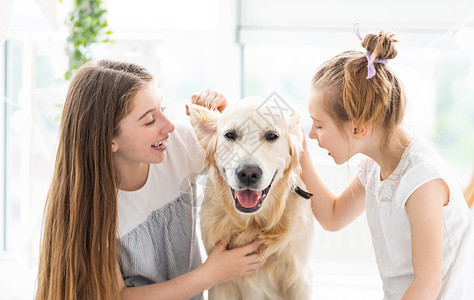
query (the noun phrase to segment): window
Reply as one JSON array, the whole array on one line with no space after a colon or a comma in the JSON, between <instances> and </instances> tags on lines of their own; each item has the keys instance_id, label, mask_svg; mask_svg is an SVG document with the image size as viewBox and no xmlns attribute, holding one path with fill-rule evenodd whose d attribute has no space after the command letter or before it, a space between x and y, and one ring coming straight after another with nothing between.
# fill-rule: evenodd
<instances>
[{"instance_id":1,"label":"window","mask_svg":"<svg viewBox=\"0 0 474 300\"><path fill-rule=\"evenodd\" d=\"M405 122L412 130L435 143L441 154L454 170L461 185L466 186L472 173L474 160L474 136L471 132L474 128L474 95L472 82L474 82L474 43L472 37L474 33L474 4L460 0L457 6L442 1L410 3L410 10L406 9L408 2L386 3L377 3L377 14L362 13L368 6L350 1L324 4L303 0L290 3L285 1L243 0L240 7L241 13L238 37L243 49L243 96L253 95L268 96L273 90L305 111L311 77L321 63L338 53L348 50L364 50L352 30L353 23L360 22L362 35L371 32L377 32L382 28L396 32L400 40L397 57L389 62L405 84L408 100ZM323 150L317 150L317 161L324 164L331 161ZM430 5L430 13L419 19L419 11L425 9ZM303 115L302 120L307 132L310 125L308 117ZM362 16L358 20L353 16ZM336 7L346 8L341 10Z\"/></svg>"},{"instance_id":2,"label":"window","mask_svg":"<svg viewBox=\"0 0 474 300\"><path fill-rule=\"evenodd\" d=\"M4 249L8 251L23 251L30 248L37 256L37 247L44 202L52 173L52 165L57 137L58 121L60 111L59 107L63 100L63 90L57 81L59 74L55 73L53 61L61 56L62 49L54 47L54 42L50 41L49 46L31 41L9 39L6 44L6 73L5 130L5 173Z\"/></svg>"},{"instance_id":3,"label":"window","mask_svg":"<svg viewBox=\"0 0 474 300\"><path fill-rule=\"evenodd\" d=\"M0 48L0 97L2 105L0 105L0 147L0 166L1 170L0 175L0 237L0 253L5 250L5 227L6 223L5 204L6 204L4 191L5 187L5 168L4 164L5 160L4 157L5 149L4 151L5 137L5 113L6 81L6 68L5 64L6 60L6 45Z\"/></svg>"}]
</instances>

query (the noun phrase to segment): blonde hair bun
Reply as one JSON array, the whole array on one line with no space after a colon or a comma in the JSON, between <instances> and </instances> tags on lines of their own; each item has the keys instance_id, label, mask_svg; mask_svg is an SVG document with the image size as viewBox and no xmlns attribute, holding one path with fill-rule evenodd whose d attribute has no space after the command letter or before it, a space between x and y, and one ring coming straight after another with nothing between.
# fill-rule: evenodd
<instances>
[{"instance_id":1,"label":"blonde hair bun","mask_svg":"<svg viewBox=\"0 0 474 300\"><path fill-rule=\"evenodd\" d=\"M373 60L377 59L382 60L391 59L395 58L397 54L397 50L395 48L394 44L399 41L395 38L395 34L393 33L381 30L378 35L374 34L369 34L364 37L361 43L364 48L371 53L371 59Z\"/></svg>"}]
</instances>

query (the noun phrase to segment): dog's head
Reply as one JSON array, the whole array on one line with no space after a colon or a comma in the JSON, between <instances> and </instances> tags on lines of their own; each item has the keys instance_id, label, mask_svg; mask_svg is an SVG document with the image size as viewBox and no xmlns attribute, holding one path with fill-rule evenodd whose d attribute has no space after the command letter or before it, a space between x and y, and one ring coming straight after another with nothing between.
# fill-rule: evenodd
<instances>
[{"instance_id":1,"label":"dog's head","mask_svg":"<svg viewBox=\"0 0 474 300\"><path fill-rule=\"evenodd\" d=\"M229 105L222 114L196 105L190 105L190 118L198 139L207 154L207 165L211 168L216 168L220 175L230 188L234 201L236 210L244 214L251 214L259 211L268 195L272 192L272 186L284 177L289 187L296 182L299 169L299 158L302 148L303 134L298 124L299 118L297 114L265 103L264 99L256 97L247 97Z\"/></svg>"}]
</instances>

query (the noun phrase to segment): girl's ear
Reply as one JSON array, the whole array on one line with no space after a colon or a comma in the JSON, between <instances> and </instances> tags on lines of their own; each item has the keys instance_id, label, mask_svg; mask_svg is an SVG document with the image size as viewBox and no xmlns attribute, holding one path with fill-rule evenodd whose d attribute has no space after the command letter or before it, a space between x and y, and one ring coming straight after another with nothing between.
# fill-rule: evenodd
<instances>
[{"instance_id":1,"label":"girl's ear","mask_svg":"<svg viewBox=\"0 0 474 300\"><path fill-rule=\"evenodd\" d=\"M189 112L191 124L201 145L205 151L209 147L215 144L216 138L217 126L217 122L221 114L217 111L208 109L198 105L192 104L187 104L187 111Z\"/></svg>"},{"instance_id":2,"label":"girl's ear","mask_svg":"<svg viewBox=\"0 0 474 300\"><path fill-rule=\"evenodd\" d=\"M354 121L352 121L352 132L354 137L359 140L364 138L367 134L369 130L369 125L365 124L366 125L361 125L357 126L357 123Z\"/></svg>"},{"instance_id":3,"label":"girl's ear","mask_svg":"<svg viewBox=\"0 0 474 300\"><path fill-rule=\"evenodd\" d=\"M116 141L114 138L112 141L112 152L116 152L118 150L118 146Z\"/></svg>"}]
</instances>

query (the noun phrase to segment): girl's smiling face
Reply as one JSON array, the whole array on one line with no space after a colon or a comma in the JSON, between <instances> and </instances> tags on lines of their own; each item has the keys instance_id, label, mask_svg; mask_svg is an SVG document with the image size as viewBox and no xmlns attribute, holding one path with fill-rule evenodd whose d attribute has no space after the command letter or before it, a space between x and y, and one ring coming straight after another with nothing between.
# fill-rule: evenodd
<instances>
[{"instance_id":1,"label":"girl's smiling face","mask_svg":"<svg viewBox=\"0 0 474 300\"><path fill-rule=\"evenodd\" d=\"M313 89L308 102L308 111L313 121L311 129L309 133L309 138L317 140L319 146L329 151L329 154L334 160L339 165L344 163L352 156L351 151L352 147L351 140L352 127L350 122L344 122L341 128L337 125L335 123L323 107L323 101L332 101L324 97L331 97L331 93L320 90Z\"/></svg>"},{"instance_id":2,"label":"girl's smiling face","mask_svg":"<svg viewBox=\"0 0 474 300\"><path fill-rule=\"evenodd\" d=\"M113 139L112 148L116 161L121 164L161 163L165 157L166 143L170 133L174 130L174 126L167 118L161 105L162 97L158 88L150 83L137 93L133 101L130 113L120 122L118 135Z\"/></svg>"}]
</instances>

